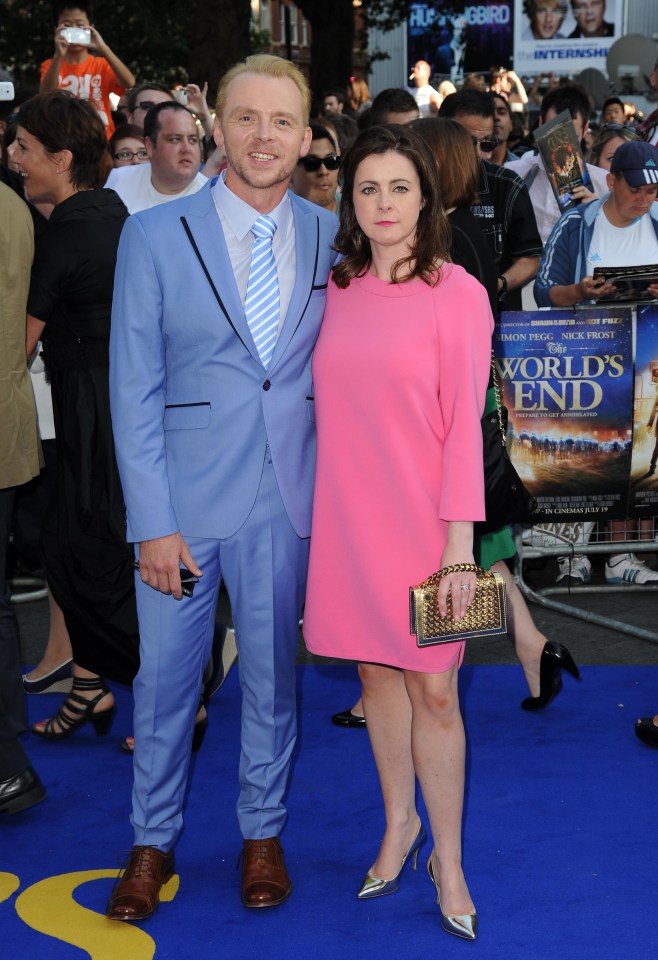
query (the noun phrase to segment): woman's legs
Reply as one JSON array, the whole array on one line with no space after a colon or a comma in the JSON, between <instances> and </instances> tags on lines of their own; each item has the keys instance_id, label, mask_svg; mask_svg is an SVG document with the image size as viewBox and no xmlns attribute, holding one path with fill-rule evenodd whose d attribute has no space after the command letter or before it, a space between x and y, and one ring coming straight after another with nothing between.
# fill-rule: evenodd
<instances>
[{"instance_id":1,"label":"woman's legs","mask_svg":"<svg viewBox=\"0 0 658 960\"><path fill-rule=\"evenodd\" d=\"M501 575L504 579L507 593L508 632L514 644L515 650L524 672L531 696L538 697L540 692L540 663L541 655L547 639L537 628L523 596L514 579L505 561L498 561L491 566L490 570Z\"/></svg>"},{"instance_id":2,"label":"woman's legs","mask_svg":"<svg viewBox=\"0 0 658 960\"><path fill-rule=\"evenodd\" d=\"M31 681L37 680L54 670L72 657L71 645L62 610L53 597L50 591L48 591L49 609L49 632L47 645L40 663L27 675L27 679Z\"/></svg>"},{"instance_id":3,"label":"woman's legs","mask_svg":"<svg viewBox=\"0 0 658 960\"><path fill-rule=\"evenodd\" d=\"M411 747L415 771L422 790L434 840L433 871L441 890L442 912L450 916L470 914L475 912L462 870L461 835L465 769L465 734L459 706L457 682L458 667L456 663L450 670L439 674L429 674L405 671L404 677L412 708Z\"/></svg>"},{"instance_id":4,"label":"woman's legs","mask_svg":"<svg viewBox=\"0 0 658 960\"><path fill-rule=\"evenodd\" d=\"M403 672L395 668L373 664L359 664L359 671L363 692L363 704L367 728L381 785L386 819L386 831L371 873L379 879L390 880L398 874L402 860L412 843L418 828L418 817L415 806L415 777L411 753L411 705L407 694Z\"/></svg>"}]
</instances>

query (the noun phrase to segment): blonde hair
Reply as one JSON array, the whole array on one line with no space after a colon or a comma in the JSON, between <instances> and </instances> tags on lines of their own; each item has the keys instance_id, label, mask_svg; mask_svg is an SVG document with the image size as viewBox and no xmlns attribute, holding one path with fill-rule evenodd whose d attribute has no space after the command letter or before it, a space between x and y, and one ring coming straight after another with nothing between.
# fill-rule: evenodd
<instances>
[{"instance_id":1,"label":"blonde hair","mask_svg":"<svg viewBox=\"0 0 658 960\"><path fill-rule=\"evenodd\" d=\"M304 106L304 123L308 124L311 105L311 93L305 77L293 63L280 57L267 54L258 54L248 57L243 61L236 64L226 72L220 81L216 101L216 116L221 118L227 97L227 89L232 80L244 73L250 73L277 78L290 79L299 90Z\"/></svg>"}]
</instances>

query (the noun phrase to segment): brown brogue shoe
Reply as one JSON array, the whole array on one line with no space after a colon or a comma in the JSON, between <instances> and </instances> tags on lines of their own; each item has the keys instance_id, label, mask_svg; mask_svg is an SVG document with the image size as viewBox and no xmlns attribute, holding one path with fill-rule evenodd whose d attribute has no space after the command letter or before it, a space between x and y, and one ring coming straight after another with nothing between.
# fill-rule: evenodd
<instances>
[{"instance_id":1,"label":"brown brogue shoe","mask_svg":"<svg viewBox=\"0 0 658 960\"><path fill-rule=\"evenodd\" d=\"M108 903L106 915L109 919L126 921L141 920L151 916L159 905L159 895L161 887L172 877L175 871L174 852L164 853L152 846L133 846L127 866L119 878Z\"/></svg>"},{"instance_id":2,"label":"brown brogue shoe","mask_svg":"<svg viewBox=\"0 0 658 960\"><path fill-rule=\"evenodd\" d=\"M278 837L245 841L243 845L243 862L241 896L243 905L254 908L275 906L287 899L291 892L292 886L285 865L283 849Z\"/></svg>"}]
</instances>

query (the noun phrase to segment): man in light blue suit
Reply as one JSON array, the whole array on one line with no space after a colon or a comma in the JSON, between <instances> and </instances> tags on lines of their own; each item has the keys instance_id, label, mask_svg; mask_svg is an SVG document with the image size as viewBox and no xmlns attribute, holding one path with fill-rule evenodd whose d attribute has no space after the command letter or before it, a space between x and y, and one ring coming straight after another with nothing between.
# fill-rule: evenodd
<instances>
[{"instance_id":1,"label":"man in light blue suit","mask_svg":"<svg viewBox=\"0 0 658 960\"><path fill-rule=\"evenodd\" d=\"M230 596L239 649L239 675L243 694L238 819L243 837L242 903L249 907L273 906L285 900L291 889L279 837L286 819L284 798L296 733L295 670L298 619L304 599L315 461L314 417L310 357L320 328L329 273L337 255L331 249L337 218L287 191L291 172L310 147L309 90L298 68L279 58L260 54L232 68L219 85L215 139L227 156L227 171L196 194L130 217L122 234L117 267L111 341L111 403L117 455L127 508L128 538L137 544L139 571L136 582L141 641L141 667L135 682L135 733L133 815L135 842L128 865L109 900L107 917L120 920L143 920L158 907L160 887L174 872L174 848L182 830L182 808L204 664L210 656L217 593L223 580ZM199 579L191 596L182 593L181 566Z\"/></svg>"}]
</instances>

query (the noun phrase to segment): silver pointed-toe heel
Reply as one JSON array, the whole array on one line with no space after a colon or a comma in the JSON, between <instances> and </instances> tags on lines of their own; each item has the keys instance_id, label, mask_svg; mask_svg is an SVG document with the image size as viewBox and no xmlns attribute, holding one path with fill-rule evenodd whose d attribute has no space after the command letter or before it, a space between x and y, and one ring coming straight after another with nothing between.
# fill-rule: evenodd
<instances>
[{"instance_id":1,"label":"silver pointed-toe heel","mask_svg":"<svg viewBox=\"0 0 658 960\"><path fill-rule=\"evenodd\" d=\"M385 880L375 877L369 870L357 894L358 899L363 900L382 896L396 892L399 888L401 873L408 859L412 859L413 870L416 870L419 851L427 839L426 833L421 821L416 835L409 849L403 858L397 875L390 880Z\"/></svg>"},{"instance_id":2,"label":"silver pointed-toe heel","mask_svg":"<svg viewBox=\"0 0 658 960\"><path fill-rule=\"evenodd\" d=\"M471 940L475 940L477 931L478 922L477 913L453 916L444 914L441 905L440 888L434 876L432 866L432 858L430 854L427 865L428 873L437 893L437 903L441 912L442 924L442 928L447 932L463 939Z\"/></svg>"}]
</instances>

